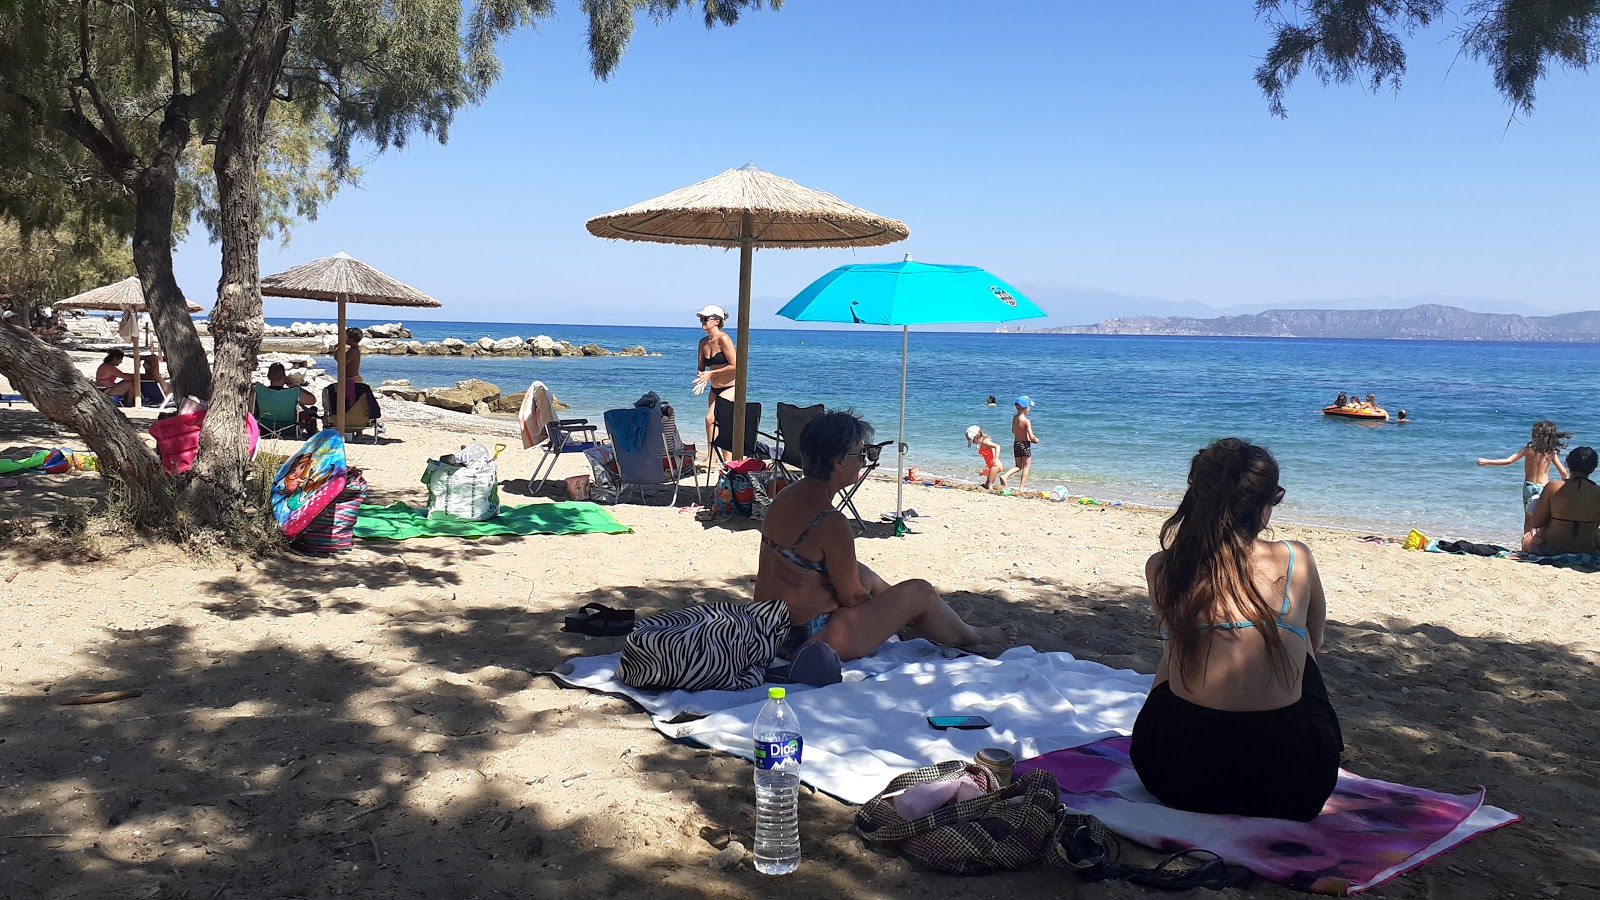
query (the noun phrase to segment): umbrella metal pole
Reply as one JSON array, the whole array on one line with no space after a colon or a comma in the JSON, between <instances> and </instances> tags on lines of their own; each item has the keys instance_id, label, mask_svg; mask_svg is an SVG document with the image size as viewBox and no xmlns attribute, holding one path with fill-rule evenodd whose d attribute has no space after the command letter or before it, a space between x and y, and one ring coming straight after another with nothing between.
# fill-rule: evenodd
<instances>
[{"instance_id":1,"label":"umbrella metal pole","mask_svg":"<svg viewBox=\"0 0 1600 900\"><path fill-rule=\"evenodd\" d=\"M751 214L747 212L742 215L741 223L738 327L736 342L736 375L731 458L736 461L744 459L746 424L746 408L750 319L751 285L754 243Z\"/></svg>"},{"instance_id":2,"label":"umbrella metal pole","mask_svg":"<svg viewBox=\"0 0 1600 900\"><path fill-rule=\"evenodd\" d=\"M338 298L336 358L337 386L336 411L336 421L341 440L345 435L346 405L345 360L346 354L345 342L346 328L346 303L342 293Z\"/></svg>"},{"instance_id":3,"label":"umbrella metal pole","mask_svg":"<svg viewBox=\"0 0 1600 900\"><path fill-rule=\"evenodd\" d=\"M902 379L900 403L899 436L897 447L897 490L895 519L899 520L903 518L903 487L905 482L903 457L906 450L905 437L906 388L907 376L908 338L908 326L902 325Z\"/></svg>"}]
</instances>

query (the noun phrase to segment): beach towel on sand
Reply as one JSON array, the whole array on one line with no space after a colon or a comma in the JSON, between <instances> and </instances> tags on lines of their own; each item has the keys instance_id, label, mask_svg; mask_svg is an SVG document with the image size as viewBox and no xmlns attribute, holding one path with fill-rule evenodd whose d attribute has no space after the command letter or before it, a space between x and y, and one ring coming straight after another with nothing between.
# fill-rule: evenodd
<instances>
[{"instance_id":1,"label":"beach towel on sand","mask_svg":"<svg viewBox=\"0 0 1600 900\"><path fill-rule=\"evenodd\" d=\"M501 507L498 514L483 522L437 513L430 518L426 512L399 502L388 506L363 505L354 529L356 537L368 539L404 540L419 537L452 536L474 538L497 535L562 534L600 533L609 534L631 533L632 529L616 520L611 513L591 502L534 503L518 507Z\"/></svg>"},{"instance_id":2,"label":"beach towel on sand","mask_svg":"<svg viewBox=\"0 0 1600 900\"><path fill-rule=\"evenodd\" d=\"M1386 882L1478 834L1515 822L1521 817L1483 805L1483 789L1469 795L1443 794L1361 777L1341 770L1337 786L1321 815L1309 822L1191 813L1164 807L1145 790L1127 756L1131 738L1120 736L1018 762L1016 773L1042 768L1057 777L1065 805L1097 816L1110 831L1164 852L1190 848L1207 849L1266 878L1300 890L1339 896L1364 891Z\"/></svg>"},{"instance_id":3,"label":"beach towel on sand","mask_svg":"<svg viewBox=\"0 0 1600 900\"><path fill-rule=\"evenodd\" d=\"M945 760L968 759L985 746L1004 748L1021 760L1057 760L1054 751L1104 746L1108 737L1122 742L1124 761L1127 738L1153 677L1027 647L1012 648L996 659L967 655L923 641L889 641L868 657L844 665L844 683L818 688L789 684L789 701L806 732L806 758L801 779L818 789L857 805L875 796L894 776ZM1363 846L1315 837L1321 818L1309 826L1284 820L1254 819L1249 841L1229 842L1223 832L1239 828L1240 818L1182 813L1147 802L1136 805L1120 797L1144 791L1131 768L1105 762L1099 752L1073 784L1101 782L1124 807L1103 810L1076 796L1067 802L1099 816L1109 829L1158 848L1168 842L1210 849L1267 877L1284 881L1328 862L1315 854L1335 852L1367 854L1322 876L1315 890L1351 893L1388 880L1472 836L1516 820L1517 816L1481 804L1481 796L1454 797L1374 782L1343 773L1335 799L1358 807L1368 793L1379 793L1367 811L1329 819L1335 831L1371 828L1381 832ZM654 726L671 740L685 739L751 760L753 723L765 701L765 687L733 692L638 691L616 680L617 655L572 658L550 674L569 685L629 696L651 713ZM927 727L925 715L982 714L994 724L988 730L938 731ZM1200 837L1188 843L1184 831L1169 831L1166 816L1197 820ZM1282 872L1267 863L1292 852L1309 855L1280 861ZM1414 815L1395 812L1409 802L1424 808ZM673 721L687 714L705 717L686 722Z\"/></svg>"}]
</instances>

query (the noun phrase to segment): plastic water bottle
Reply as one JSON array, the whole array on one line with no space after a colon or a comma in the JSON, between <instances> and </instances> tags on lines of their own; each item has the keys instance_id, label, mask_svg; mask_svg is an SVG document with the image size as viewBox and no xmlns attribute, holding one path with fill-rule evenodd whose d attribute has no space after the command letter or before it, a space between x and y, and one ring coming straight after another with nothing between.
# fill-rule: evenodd
<instances>
[{"instance_id":1,"label":"plastic water bottle","mask_svg":"<svg viewBox=\"0 0 1600 900\"><path fill-rule=\"evenodd\" d=\"M756 720L753 732L755 764L756 824L754 843L754 865L759 872L770 875L789 874L797 869L801 858L798 821L798 794L803 741L795 713L785 700L786 692L783 687L769 687L767 701Z\"/></svg>"}]
</instances>

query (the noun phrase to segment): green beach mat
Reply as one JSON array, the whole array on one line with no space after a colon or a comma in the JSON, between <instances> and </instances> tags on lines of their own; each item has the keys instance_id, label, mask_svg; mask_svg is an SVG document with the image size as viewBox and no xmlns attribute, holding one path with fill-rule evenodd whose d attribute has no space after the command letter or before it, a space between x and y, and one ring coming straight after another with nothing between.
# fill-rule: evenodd
<instances>
[{"instance_id":1,"label":"green beach mat","mask_svg":"<svg viewBox=\"0 0 1600 900\"><path fill-rule=\"evenodd\" d=\"M476 521L445 514L429 518L425 512L399 502L388 506L366 505L360 507L354 530L355 537L371 539L402 540L419 537L452 536L474 538L497 535L562 534L602 533L607 534L632 533L632 529L618 522L611 513L591 502L568 501L501 508L497 515L487 521Z\"/></svg>"},{"instance_id":2,"label":"green beach mat","mask_svg":"<svg viewBox=\"0 0 1600 900\"><path fill-rule=\"evenodd\" d=\"M0 459L0 476L41 467L51 451L41 450L31 456L23 459Z\"/></svg>"}]
</instances>

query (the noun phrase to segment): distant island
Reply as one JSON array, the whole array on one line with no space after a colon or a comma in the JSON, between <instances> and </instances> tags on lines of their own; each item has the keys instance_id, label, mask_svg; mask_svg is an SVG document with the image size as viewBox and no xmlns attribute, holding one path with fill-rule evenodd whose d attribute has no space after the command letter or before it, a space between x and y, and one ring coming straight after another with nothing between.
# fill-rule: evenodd
<instances>
[{"instance_id":1,"label":"distant island","mask_svg":"<svg viewBox=\"0 0 1600 900\"><path fill-rule=\"evenodd\" d=\"M1254 314L1210 318L1137 316L1107 319L1096 324L1045 328L1002 327L999 331L1032 333L1319 338L1537 342L1600 342L1600 310L1545 316L1481 313L1444 305L1426 304L1404 309L1345 310L1341 309L1276 309Z\"/></svg>"}]
</instances>

